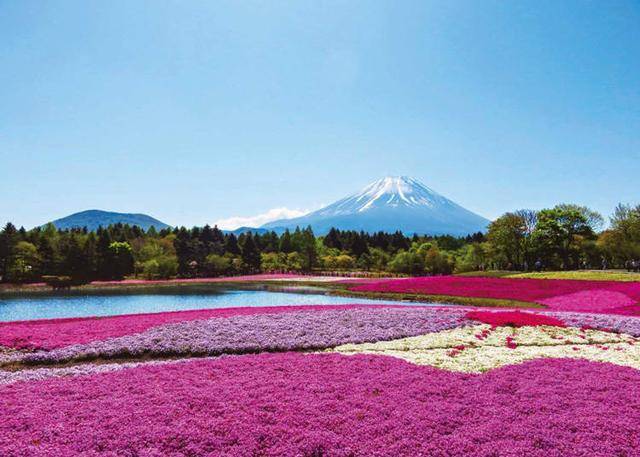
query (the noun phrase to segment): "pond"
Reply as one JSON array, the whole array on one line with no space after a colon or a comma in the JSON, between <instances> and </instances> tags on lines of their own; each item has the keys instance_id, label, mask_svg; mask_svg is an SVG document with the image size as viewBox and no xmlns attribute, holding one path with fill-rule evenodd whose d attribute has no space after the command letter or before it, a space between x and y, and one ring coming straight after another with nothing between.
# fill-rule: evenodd
<instances>
[{"instance_id":1,"label":"pond","mask_svg":"<svg viewBox=\"0 0 640 457\"><path fill-rule=\"evenodd\" d=\"M374 304L392 304L415 305L415 303L327 295L323 289L295 288L288 288L281 291L234 289L216 287L182 288L166 288L148 289L137 291L127 290L126 292L110 291L87 292L81 291L13 296L0 296L0 321L8 321L76 317L103 316L185 310L239 307L258 307L292 305Z\"/></svg>"}]
</instances>

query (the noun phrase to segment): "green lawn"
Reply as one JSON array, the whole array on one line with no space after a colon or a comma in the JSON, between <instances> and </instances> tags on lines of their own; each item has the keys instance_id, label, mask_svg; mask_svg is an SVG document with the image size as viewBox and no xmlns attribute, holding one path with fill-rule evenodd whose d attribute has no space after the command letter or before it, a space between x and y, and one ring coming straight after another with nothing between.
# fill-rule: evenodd
<instances>
[{"instance_id":1,"label":"green lawn","mask_svg":"<svg viewBox=\"0 0 640 457\"><path fill-rule=\"evenodd\" d=\"M549 279L593 280L626 281L640 281L640 273L632 273L622 270L591 270L569 271L530 272L526 273L516 273L508 271L503 271L497 270L495 271L483 271L471 272L459 274L459 276L491 277L514 278Z\"/></svg>"},{"instance_id":2,"label":"green lawn","mask_svg":"<svg viewBox=\"0 0 640 457\"><path fill-rule=\"evenodd\" d=\"M514 274L514 271L498 270L488 270L484 271L474 271L462 273L457 273L456 276L471 277L484 277L497 278L506 277Z\"/></svg>"},{"instance_id":3,"label":"green lawn","mask_svg":"<svg viewBox=\"0 0 640 457\"><path fill-rule=\"evenodd\" d=\"M506 276L512 278L526 278L549 279L563 279L586 280L599 280L622 281L640 281L640 273L632 273L621 270L582 270L580 271L535 272L514 274Z\"/></svg>"}]
</instances>

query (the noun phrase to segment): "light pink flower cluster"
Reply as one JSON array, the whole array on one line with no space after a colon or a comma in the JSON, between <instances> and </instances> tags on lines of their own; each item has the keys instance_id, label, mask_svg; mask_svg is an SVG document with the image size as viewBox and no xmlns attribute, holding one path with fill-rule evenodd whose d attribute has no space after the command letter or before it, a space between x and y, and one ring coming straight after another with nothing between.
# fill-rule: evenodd
<instances>
[{"instance_id":1,"label":"light pink flower cluster","mask_svg":"<svg viewBox=\"0 0 640 457\"><path fill-rule=\"evenodd\" d=\"M166 312L103 317L50 319L8 322L0 322L0 346L18 349L53 349L76 344L81 344L143 332L153 327L179 322L244 315L269 314L306 310L311 311L318 311L334 309L348 309L354 307L364 307L376 305L311 305L303 306L253 307L196 310Z\"/></svg>"},{"instance_id":2,"label":"light pink flower cluster","mask_svg":"<svg viewBox=\"0 0 640 457\"><path fill-rule=\"evenodd\" d=\"M256 313L232 316L221 319L193 320L157 326L140 333L48 350L0 354L0 363L6 365L20 362L24 364L52 364L99 359L127 359L148 356L159 358L179 356L195 356L324 349L342 344L382 341L436 332L465 325L464 310L451 308L439 310L431 307L345 307L338 309L326 309L322 311L299 310L294 312L266 313Z\"/></svg>"}]
</instances>

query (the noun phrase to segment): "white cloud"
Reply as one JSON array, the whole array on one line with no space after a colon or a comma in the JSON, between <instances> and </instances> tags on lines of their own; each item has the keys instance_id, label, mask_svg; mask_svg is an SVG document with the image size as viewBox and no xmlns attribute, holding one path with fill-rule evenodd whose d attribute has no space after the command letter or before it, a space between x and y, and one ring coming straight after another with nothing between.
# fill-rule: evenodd
<instances>
[{"instance_id":1,"label":"white cloud","mask_svg":"<svg viewBox=\"0 0 640 457\"><path fill-rule=\"evenodd\" d=\"M238 216L221 219L215 222L215 223L220 229L231 230L241 227L259 227L265 223L281 219L286 219L298 217L306 214L310 212L309 210L303 210L291 209L284 207L270 209L264 213L252 216Z\"/></svg>"}]
</instances>

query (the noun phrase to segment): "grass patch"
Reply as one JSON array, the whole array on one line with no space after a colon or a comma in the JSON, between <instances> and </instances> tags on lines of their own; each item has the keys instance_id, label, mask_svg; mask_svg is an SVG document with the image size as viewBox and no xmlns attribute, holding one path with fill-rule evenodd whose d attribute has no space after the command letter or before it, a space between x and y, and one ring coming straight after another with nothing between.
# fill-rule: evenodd
<instances>
[{"instance_id":1,"label":"grass patch","mask_svg":"<svg viewBox=\"0 0 640 457\"><path fill-rule=\"evenodd\" d=\"M636 273L619 270L581 270L579 271L565 271L543 272L513 273L503 277L514 278L545 279L589 280L595 280L614 281L627 282L640 281L640 273Z\"/></svg>"},{"instance_id":2,"label":"grass patch","mask_svg":"<svg viewBox=\"0 0 640 457\"><path fill-rule=\"evenodd\" d=\"M485 271L476 271L460 273L455 274L455 276L466 277L480 277L497 278L508 277L514 274L514 271L500 270L489 270Z\"/></svg>"},{"instance_id":3,"label":"grass patch","mask_svg":"<svg viewBox=\"0 0 640 457\"><path fill-rule=\"evenodd\" d=\"M430 303L441 303L447 305L458 305L480 307L521 308L546 308L545 306L537 303L505 299L499 299L476 297L467 297L457 296L402 293L368 292L361 292L338 288L334 288L329 293L333 295L353 297L360 297L369 299L384 300Z\"/></svg>"},{"instance_id":4,"label":"grass patch","mask_svg":"<svg viewBox=\"0 0 640 457\"><path fill-rule=\"evenodd\" d=\"M556 279L579 280L595 280L612 281L629 282L640 281L640 273L629 272L621 270L590 270L568 271L523 272L519 272L500 270L490 270L488 271L475 271L455 274L456 276L467 277L509 278L540 279Z\"/></svg>"}]
</instances>

